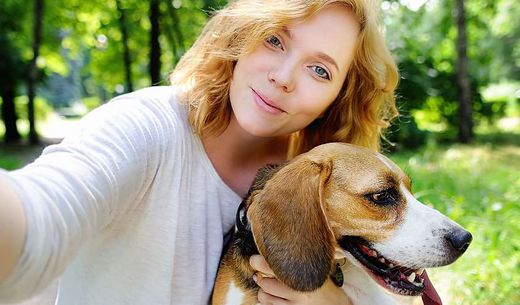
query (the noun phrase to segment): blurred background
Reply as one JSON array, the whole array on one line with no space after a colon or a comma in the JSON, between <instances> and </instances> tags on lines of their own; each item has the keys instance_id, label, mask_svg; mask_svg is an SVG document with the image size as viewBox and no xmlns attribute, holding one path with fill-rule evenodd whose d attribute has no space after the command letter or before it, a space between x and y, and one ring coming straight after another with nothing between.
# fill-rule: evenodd
<instances>
[{"instance_id":1,"label":"blurred background","mask_svg":"<svg viewBox=\"0 0 520 305\"><path fill-rule=\"evenodd\" d=\"M470 230L475 238L466 255L453 265L429 271L446 304L497 305L520 305L520 4L515 0L398 0L381 2L382 18L386 27L386 38L400 68L401 78L398 90L398 103L401 115L388 134L385 152L405 169L414 181L414 191L420 200L438 209ZM168 75L184 52L190 47L211 12L225 4L226 0L2 0L0 7L0 99L1 109L0 132L0 168L16 169L33 160L46 145L58 142L71 131L82 116L117 95L152 85L168 85Z\"/></svg>"}]
</instances>

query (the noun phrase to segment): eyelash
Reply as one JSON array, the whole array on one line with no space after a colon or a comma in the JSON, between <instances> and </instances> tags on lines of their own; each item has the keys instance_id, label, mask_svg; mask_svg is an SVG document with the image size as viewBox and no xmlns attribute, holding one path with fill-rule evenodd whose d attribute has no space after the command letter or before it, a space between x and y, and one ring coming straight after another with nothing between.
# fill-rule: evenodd
<instances>
[{"instance_id":1,"label":"eyelash","mask_svg":"<svg viewBox=\"0 0 520 305\"><path fill-rule=\"evenodd\" d=\"M309 67L317 76L318 77L323 79L330 80L330 74L325 68L320 66L315 65ZM279 49L284 50L281 40L275 35L271 35L266 39L266 43L275 48ZM325 75L317 73L317 69L322 69L325 74Z\"/></svg>"}]
</instances>

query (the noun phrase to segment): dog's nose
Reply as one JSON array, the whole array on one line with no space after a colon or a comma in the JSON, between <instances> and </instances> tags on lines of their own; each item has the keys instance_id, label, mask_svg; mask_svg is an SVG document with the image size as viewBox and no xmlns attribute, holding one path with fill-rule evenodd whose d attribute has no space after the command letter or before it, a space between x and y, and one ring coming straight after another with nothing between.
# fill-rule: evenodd
<instances>
[{"instance_id":1,"label":"dog's nose","mask_svg":"<svg viewBox=\"0 0 520 305\"><path fill-rule=\"evenodd\" d=\"M471 233L465 230L461 229L457 229L449 233L446 237L453 248L462 254L469 246L472 240L472 236Z\"/></svg>"}]
</instances>

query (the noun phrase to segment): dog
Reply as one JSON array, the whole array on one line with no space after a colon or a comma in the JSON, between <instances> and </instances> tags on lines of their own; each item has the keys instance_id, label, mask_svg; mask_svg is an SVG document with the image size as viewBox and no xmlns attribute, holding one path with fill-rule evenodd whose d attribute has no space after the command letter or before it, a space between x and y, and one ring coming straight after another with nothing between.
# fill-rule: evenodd
<instances>
[{"instance_id":1,"label":"dog","mask_svg":"<svg viewBox=\"0 0 520 305\"><path fill-rule=\"evenodd\" d=\"M261 254L272 269L277 279L296 291L309 292L321 287L329 277L343 289L354 305L395 305L398 301L384 290L398 295L419 296L425 291L425 268L447 265L453 262L463 254L472 240L472 234L439 212L419 202L412 194L412 183L408 176L387 157L365 148L343 143L322 144L282 165L269 165L259 171L237 214L235 230L228 249L224 251L215 284L212 300L213 305L242 305L257 304L258 287L252 279L255 272L249 264L250 255Z\"/></svg>"}]
</instances>

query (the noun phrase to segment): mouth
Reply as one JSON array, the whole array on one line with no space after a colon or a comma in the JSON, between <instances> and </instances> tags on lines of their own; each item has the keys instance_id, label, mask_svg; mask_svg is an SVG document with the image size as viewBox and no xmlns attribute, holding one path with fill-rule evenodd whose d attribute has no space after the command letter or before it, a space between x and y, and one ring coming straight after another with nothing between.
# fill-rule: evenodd
<instances>
[{"instance_id":1,"label":"mouth","mask_svg":"<svg viewBox=\"0 0 520 305\"><path fill-rule=\"evenodd\" d=\"M275 114L284 113L286 112L282 109L278 107L271 101L267 98L260 94L256 91L252 89L254 99L257 105L262 109L267 112L271 114Z\"/></svg>"},{"instance_id":2,"label":"mouth","mask_svg":"<svg viewBox=\"0 0 520 305\"><path fill-rule=\"evenodd\" d=\"M392 292L400 295L415 296L421 295L425 289L423 273L425 268L413 269L399 265L399 263L388 259L381 255L375 250L370 247L368 242L359 237L346 236L341 239L339 243L342 248L347 251L368 271L368 273L378 284Z\"/></svg>"}]
</instances>

